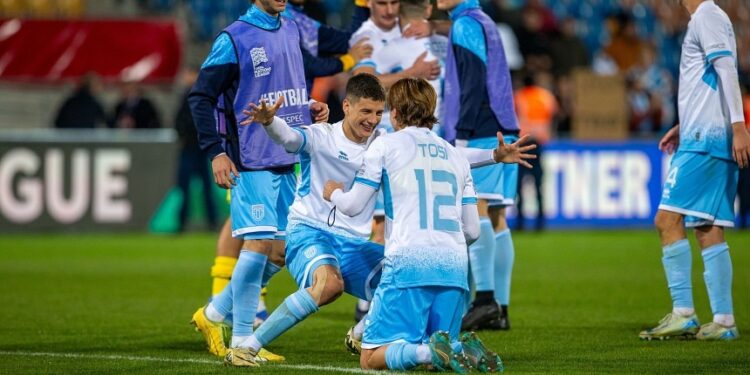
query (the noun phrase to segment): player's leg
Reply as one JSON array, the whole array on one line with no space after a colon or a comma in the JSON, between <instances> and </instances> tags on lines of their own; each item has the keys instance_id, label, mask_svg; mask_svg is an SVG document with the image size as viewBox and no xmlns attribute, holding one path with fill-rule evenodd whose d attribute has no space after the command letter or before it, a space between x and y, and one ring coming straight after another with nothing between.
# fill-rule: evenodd
<instances>
[{"instance_id":1,"label":"player's leg","mask_svg":"<svg viewBox=\"0 0 750 375\"><path fill-rule=\"evenodd\" d=\"M487 348L473 332L466 332L460 335L461 316L462 312L460 301L464 299L465 290L451 287L438 287L430 310L428 323L427 334L431 336L430 344L434 347L447 338L454 353L465 356L465 363L459 360L460 364L477 369L483 372L496 372L504 369L499 355ZM442 332L448 335L435 334Z\"/></svg>"},{"instance_id":2,"label":"player's leg","mask_svg":"<svg viewBox=\"0 0 750 375\"><path fill-rule=\"evenodd\" d=\"M704 226L696 228L696 237L701 248L705 268L704 279L708 293L713 315L712 323L704 324L696 335L698 339L711 340L732 340L738 338L739 334L735 322L733 313L732 284L733 270L728 246L724 239L723 228L718 226Z\"/></svg>"},{"instance_id":3,"label":"player's leg","mask_svg":"<svg viewBox=\"0 0 750 375\"><path fill-rule=\"evenodd\" d=\"M329 234L303 224L298 224L290 227L286 235L287 241L286 261L290 272L297 282L300 289L287 297L284 301L257 330L250 339L249 348L257 352L310 315L318 311L320 307L333 301L343 292L343 282L338 269L338 262L332 249L334 245Z\"/></svg>"},{"instance_id":4,"label":"player's leg","mask_svg":"<svg viewBox=\"0 0 750 375\"><path fill-rule=\"evenodd\" d=\"M737 167L735 163L723 160L713 160L717 165L725 170L721 175L723 179L712 180L713 183L721 185L722 181L726 181L724 188L706 193L721 197L718 203L718 208L712 225L700 226L696 227L696 238L701 249L705 269L704 274L704 279L708 293L713 315L713 321L702 326L696 336L700 340L733 340L739 337L733 313L732 288L733 269L728 245L724 237L724 226L734 226L734 204L736 195L737 177Z\"/></svg>"},{"instance_id":5,"label":"player's leg","mask_svg":"<svg viewBox=\"0 0 750 375\"><path fill-rule=\"evenodd\" d=\"M655 327L642 331L639 336L643 339L666 339L671 337L692 338L698 330L699 325L693 302L691 273L692 269L692 259L690 245L686 237L685 224L695 216L702 216L702 220L713 220L715 210L715 200L705 194L707 185L713 184L712 179L704 174L712 167L705 163L710 160L697 153L678 151L673 158L664 186L660 205L654 221L661 240L662 250L662 261L672 301L672 310Z\"/></svg>"},{"instance_id":6,"label":"player's leg","mask_svg":"<svg viewBox=\"0 0 750 375\"><path fill-rule=\"evenodd\" d=\"M384 255L384 247L380 244L368 241L338 237L337 242L337 258L339 259L341 272L344 282L345 292L358 298L359 301L364 301L368 303L368 311L370 301L381 279ZM346 347L349 352L356 355L361 354L361 343L364 332L365 320L359 320L356 325L350 328L344 341Z\"/></svg>"},{"instance_id":7,"label":"player's leg","mask_svg":"<svg viewBox=\"0 0 750 375\"><path fill-rule=\"evenodd\" d=\"M462 330L472 330L485 327L490 321L497 320L501 310L495 300L495 257L497 253L494 228L489 207L492 202L502 202L504 189L502 183L503 165L499 164L475 169L471 171L479 199L478 206L480 221L480 236L469 248L469 257L472 277L476 292L474 300L463 319ZM491 149L496 146L498 140L494 137L472 140L468 143L468 147Z\"/></svg>"},{"instance_id":8,"label":"player's leg","mask_svg":"<svg viewBox=\"0 0 750 375\"><path fill-rule=\"evenodd\" d=\"M429 310L433 296L427 293L420 293L419 288L398 288L391 282L384 282L379 285L375 293L367 319L360 360L361 368L369 370L407 370L422 364L429 364L434 361L428 345L423 344Z\"/></svg>"},{"instance_id":9,"label":"player's leg","mask_svg":"<svg viewBox=\"0 0 750 375\"><path fill-rule=\"evenodd\" d=\"M228 217L221 229L217 242L216 251L216 257L213 265L211 269L212 285L212 296L219 294L229 283L233 271L242 248L243 240L239 238L232 237L231 218Z\"/></svg>"}]
</instances>

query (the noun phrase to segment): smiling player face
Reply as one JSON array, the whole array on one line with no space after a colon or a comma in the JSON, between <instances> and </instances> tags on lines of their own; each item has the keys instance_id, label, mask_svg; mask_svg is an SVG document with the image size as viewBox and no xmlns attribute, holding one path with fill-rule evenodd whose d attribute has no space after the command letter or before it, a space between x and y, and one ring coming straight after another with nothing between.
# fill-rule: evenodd
<instances>
[{"instance_id":1,"label":"smiling player face","mask_svg":"<svg viewBox=\"0 0 750 375\"><path fill-rule=\"evenodd\" d=\"M389 30L396 26L398 20L398 16L400 8L400 0L369 0L369 5L371 13L371 18L375 25L384 30Z\"/></svg>"},{"instance_id":2,"label":"smiling player face","mask_svg":"<svg viewBox=\"0 0 750 375\"><path fill-rule=\"evenodd\" d=\"M345 115L343 123L345 133L352 141L359 142L363 142L370 137L381 120L384 109L385 103L381 101L377 101L367 98L358 98L360 99L350 101L349 99L345 99L343 103L343 108Z\"/></svg>"}]
</instances>

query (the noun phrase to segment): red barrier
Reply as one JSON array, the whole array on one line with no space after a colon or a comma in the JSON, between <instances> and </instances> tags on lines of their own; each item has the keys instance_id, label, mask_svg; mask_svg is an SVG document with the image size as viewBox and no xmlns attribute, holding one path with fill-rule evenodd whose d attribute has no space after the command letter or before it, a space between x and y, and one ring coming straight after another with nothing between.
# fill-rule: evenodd
<instances>
[{"instance_id":1,"label":"red barrier","mask_svg":"<svg viewBox=\"0 0 750 375\"><path fill-rule=\"evenodd\" d=\"M7 19L0 21L0 80L22 80L44 82L55 82L77 78L89 72L94 72L108 80L130 80L156 82L172 80L178 71L182 54L180 36L175 22L155 21L104 20L33 20Z\"/></svg>"}]
</instances>

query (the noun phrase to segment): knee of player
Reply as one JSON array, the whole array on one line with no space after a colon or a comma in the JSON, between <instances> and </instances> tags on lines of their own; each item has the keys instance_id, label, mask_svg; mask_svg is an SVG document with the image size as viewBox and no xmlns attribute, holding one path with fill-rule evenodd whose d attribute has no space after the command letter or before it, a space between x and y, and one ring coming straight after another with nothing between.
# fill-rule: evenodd
<instances>
[{"instance_id":1,"label":"knee of player","mask_svg":"<svg viewBox=\"0 0 750 375\"><path fill-rule=\"evenodd\" d=\"M344 287L343 281L337 270L331 266L324 266L319 268L314 272L312 285L310 289L311 294L320 307L334 301L343 293Z\"/></svg>"},{"instance_id":2,"label":"knee of player","mask_svg":"<svg viewBox=\"0 0 750 375\"><path fill-rule=\"evenodd\" d=\"M680 215L671 213L659 210L654 219L654 224L657 230L662 233L667 232L671 230L676 227L681 225Z\"/></svg>"}]
</instances>

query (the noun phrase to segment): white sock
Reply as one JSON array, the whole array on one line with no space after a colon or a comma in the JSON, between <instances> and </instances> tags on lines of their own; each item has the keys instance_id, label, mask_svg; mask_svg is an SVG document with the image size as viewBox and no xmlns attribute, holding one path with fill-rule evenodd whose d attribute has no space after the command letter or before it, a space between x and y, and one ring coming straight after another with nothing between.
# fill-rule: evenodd
<instances>
[{"instance_id":1,"label":"white sock","mask_svg":"<svg viewBox=\"0 0 750 375\"><path fill-rule=\"evenodd\" d=\"M233 336L231 342L231 348L248 348L253 350L257 352L262 348L262 344L256 339L254 335L249 336Z\"/></svg>"},{"instance_id":2,"label":"white sock","mask_svg":"<svg viewBox=\"0 0 750 375\"><path fill-rule=\"evenodd\" d=\"M369 301L360 299L358 300L358 304L357 306L359 310L364 311L369 311L370 303Z\"/></svg>"},{"instance_id":3,"label":"white sock","mask_svg":"<svg viewBox=\"0 0 750 375\"><path fill-rule=\"evenodd\" d=\"M416 353L416 357L417 363L424 364L428 364L432 362L432 356L428 345L422 344L417 347Z\"/></svg>"},{"instance_id":4,"label":"white sock","mask_svg":"<svg viewBox=\"0 0 750 375\"><path fill-rule=\"evenodd\" d=\"M684 317L688 317L694 315L695 313L695 309L693 308L680 307L677 307L673 308L673 313Z\"/></svg>"},{"instance_id":5,"label":"white sock","mask_svg":"<svg viewBox=\"0 0 750 375\"><path fill-rule=\"evenodd\" d=\"M225 316L220 313L213 305L214 304L209 303L207 307L205 308L204 312L209 321L216 322L223 322L225 318Z\"/></svg>"},{"instance_id":6,"label":"white sock","mask_svg":"<svg viewBox=\"0 0 750 375\"><path fill-rule=\"evenodd\" d=\"M362 319L354 326L353 333L354 338L358 340L359 341L361 341L363 337L364 327L365 329L365 323L366 317Z\"/></svg>"},{"instance_id":7,"label":"white sock","mask_svg":"<svg viewBox=\"0 0 750 375\"><path fill-rule=\"evenodd\" d=\"M733 327L735 324L734 314L715 314L713 318L713 322L723 326L726 327Z\"/></svg>"}]
</instances>

